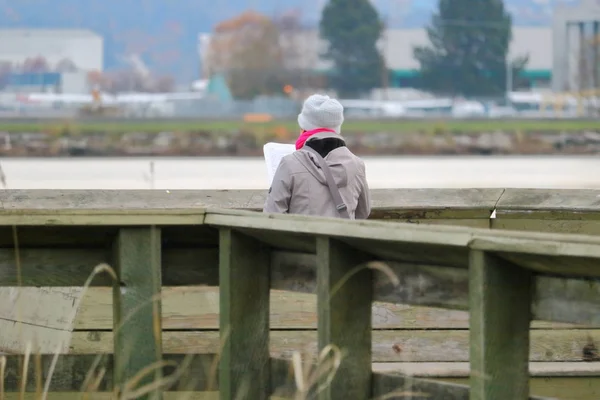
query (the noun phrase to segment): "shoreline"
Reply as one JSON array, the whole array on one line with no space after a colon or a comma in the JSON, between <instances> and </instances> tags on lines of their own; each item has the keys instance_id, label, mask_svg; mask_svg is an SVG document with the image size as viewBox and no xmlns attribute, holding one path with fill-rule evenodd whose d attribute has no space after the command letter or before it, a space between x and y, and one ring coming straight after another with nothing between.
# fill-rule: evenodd
<instances>
[{"instance_id":1,"label":"shoreline","mask_svg":"<svg viewBox=\"0 0 600 400\"><path fill-rule=\"evenodd\" d=\"M5 132L0 137L0 156L5 158L22 157L38 157L42 158L61 157L83 158L88 157L100 158L170 157L263 157L263 144L268 142L293 143L296 137L288 132L226 132L163 132L159 133L141 132L78 134L56 134L41 132ZM348 147L358 156L418 156L451 155L461 156L476 155L600 155L600 125L597 130L554 132L487 131L467 134L443 132L427 133L402 133L385 131L370 133L344 133Z\"/></svg>"}]
</instances>

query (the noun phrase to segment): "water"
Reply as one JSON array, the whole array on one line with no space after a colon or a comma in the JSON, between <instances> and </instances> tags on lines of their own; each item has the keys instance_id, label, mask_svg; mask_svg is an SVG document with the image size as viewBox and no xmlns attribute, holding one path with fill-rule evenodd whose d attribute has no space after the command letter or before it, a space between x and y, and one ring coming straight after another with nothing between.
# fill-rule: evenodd
<instances>
[{"instance_id":1,"label":"water","mask_svg":"<svg viewBox=\"0 0 600 400\"><path fill-rule=\"evenodd\" d=\"M265 162L262 158L224 158L61 158L51 159L29 158L0 160L0 164L6 177L7 187L13 189L233 189L267 189L268 185ZM416 157L399 156L395 157L364 157L367 169L367 177L371 188L478 188L495 187L534 188L600 188L600 156L558 156L536 157L523 156L493 157L454 156ZM151 173L151 161L154 165L154 173Z\"/></svg>"}]
</instances>

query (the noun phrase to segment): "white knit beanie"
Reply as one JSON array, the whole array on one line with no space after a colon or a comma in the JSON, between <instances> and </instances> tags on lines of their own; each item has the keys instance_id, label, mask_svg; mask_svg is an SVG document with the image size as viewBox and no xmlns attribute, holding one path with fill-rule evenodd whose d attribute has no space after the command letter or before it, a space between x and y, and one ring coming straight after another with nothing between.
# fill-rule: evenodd
<instances>
[{"instance_id":1,"label":"white knit beanie","mask_svg":"<svg viewBox=\"0 0 600 400\"><path fill-rule=\"evenodd\" d=\"M341 126L344 120L343 107L337 100L333 99L326 95L315 94L307 98L304 103L301 112L298 116L298 123L301 129L308 131L320 128L326 128L331 129L340 134Z\"/></svg>"}]
</instances>

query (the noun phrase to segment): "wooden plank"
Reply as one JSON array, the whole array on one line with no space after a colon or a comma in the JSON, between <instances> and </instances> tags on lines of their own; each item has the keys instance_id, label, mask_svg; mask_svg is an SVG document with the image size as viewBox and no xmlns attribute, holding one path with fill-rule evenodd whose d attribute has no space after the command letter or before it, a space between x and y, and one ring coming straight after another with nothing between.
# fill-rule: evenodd
<instances>
[{"instance_id":1,"label":"wooden plank","mask_svg":"<svg viewBox=\"0 0 600 400\"><path fill-rule=\"evenodd\" d=\"M199 225L203 223L205 210L186 210L173 210L141 211L137 212L126 210L113 211L95 210L68 210L67 212L51 211L29 211L25 214L20 213L10 214L0 214L0 226L32 226L55 225L78 225L101 226L136 226L159 225Z\"/></svg>"},{"instance_id":2,"label":"wooden plank","mask_svg":"<svg viewBox=\"0 0 600 400\"><path fill-rule=\"evenodd\" d=\"M372 362L469 362L469 330L426 330L377 330L372 332ZM529 354L530 362L583 362L584 349L590 342L600 348L600 330L576 330L539 330L531 331L531 346ZM219 335L217 331L163 331L163 348L165 353L174 354L199 353L197 354L216 353L220 348ZM318 354L318 336L316 330L291 331L271 330L270 335L270 352L273 357L289 359L294 351L306 352L307 356L314 357ZM112 332L78 331L72 335L70 354L103 354L112 352Z\"/></svg>"},{"instance_id":3,"label":"wooden plank","mask_svg":"<svg viewBox=\"0 0 600 400\"><path fill-rule=\"evenodd\" d=\"M0 296L0 351L8 353L25 353L28 345L31 352L51 353L56 351L64 352L68 350L83 289L79 287L59 288L48 287L42 288L34 288L0 287Z\"/></svg>"},{"instance_id":4,"label":"wooden plank","mask_svg":"<svg viewBox=\"0 0 600 400\"><path fill-rule=\"evenodd\" d=\"M534 396L566 400L593 400L599 398L600 394L600 377L585 377L581 378L577 377L571 377L563 378L555 377L553 378L531 378L529 383L531 395ZM437 380L444 382L461 385L468 384L468 378L445 378Z\"/></svg>"},{"instance_id":5,"label":"wooden plank","mask_svg":"<svg viewBox=\"0 0 600 400\"><path fill-rule=\"evenodd\" d=\"M110 264L112 255L110 251L102 247L98 248L25 248L20 251L20 278L14 260L14 250L0 249L0 282L6 286L17 286L20 280L23 286L82 286L93 272L95 267L101 264ZM218 252L217 247L175 247L165 246L161 260L161 268L165 274L164 283L177 285L182 284L187 285L197 283L212 285L218 285ZM112 279L108 273L96 275L90 286L112 286ZM199 259L203 268L197 268Z\"/></svg>"},{"instance_id":6,"label":"wooden plank","mask_svg":"<svg viewBox=\"0 0 600 400\"><path fill-rule=\"evenodd\" d=\"M421 224L434 225L440 225L459 226L477 228L490 228L490 221L489 217L473 218L442 218L438 219L434 218L416 219L405 219L407 220L399 219L395 220L391 219L386 219L386 221L401 223Z\"/></svg>"},{"instance_id":7,"label":"wooden plank","mask_svg":"<svg viewBox=\"0 0 600 400\"><path fill-rule=\"evenodd\" d=\"M118 280L113 286L113 302L114 324L113 330L115 334L114 347L115 360L114 379L117 386L124 392L127 383L143 370L161 361L162 352L161 301L160 297L161 289L161 246L160 229L153 227L147 228L121 228L115 244L115 257ZM160 379L163 371L156 367L153 374L149 373L139 381L139 386L147 384L154 379ZM160 390L151 392L160 397Z\"/></svg>"},{"instance_id":8,"label":"wooden plank","mask_svg":"<svg viewBox=\"0 0 600 400\"><path fill-rule=\"evenodd\" d=\"M423 378L469 378L470 374L470 367L469 362L387 362L383 363L372 363L373 372L388 373L396 373ZM600 363L594 362L529 362L529 373L530 377L545 378L567 377L574 378L583 378L588 377L600 378Z\"/></svg>"},{"instance_id":9,"label":"wooden plank","mask_svg":"<svg viewBox=\"0 0 600 400\"><path fill-rule=\"evenodd\" d=\"M77 208L86 209L150 209L173 208L181 209L192 208L211 208L215 207L254 210L262 210L267 193L262 190L174 190L170 191L156 190L151 191L145 190L16 190L10 189L0 192L0 203L5 210L28 210L33 209L60 210ZM371 189L373 211L389 209L391 211L404 209L412 211L432 211L445 212L453 209L490 211L503 193L503 189ZM440 213L432 216L439 219Z\"/></svg>"},{"instance_id":10,"label":"wooden plank","mask_svg":"<svg viewBox=\"0 0 600 400\"><path fill-rule=\"evenodd\" d=\"M398 288L390 285L387 276L375 273L374 290L375 300L381 303L439 307L461 310L468 310L468 278L466 268L448 268L442 265L428 265L405 263L385 262L403 282ZM534 318L541 320L554 321L600 327L600 305L597 301L600 290L600 282L545 276L536 276L535 281L536 288L533 306ZM62 287L67 283L81 285L96 264L107 260L104 249L38 249L21 249L21 268L24 284ZM213 248L172 248L165 246L162 262L163 268L163 284L168 286L179 285L205 285L214 286L218 284L218 251ZM271 285L274 289L316 294L316 259L314 254L293 253L276 251L272 253ZM0 273L7 281L16 283L13 251L0 249ZM110 283L107 274L94 278L93 285L106 285ZM392 324L398 319L387 310L380 309L381 321L388 317ZM305 313L306 308L297 311L316 322L314 314ZM409 320L407 324L415 323L415 329L423 326L420 321ZM438 314L434 319L443 318L450 320L452 314L443 317ZM439 327L455 327L450 322ZM208 328L215 326L206 321ZM211 319L216 324L216 314ZM275 328L280 323L274 319ZM310 313L317 312L310 306ZM292 313L289 318L297 318ZM389 325L379 325L383 329ZM175 329L179 325L170 325Z\"/></svg>"},{"instance_id":11,"label":"wooden plank","mask_svg":"<svg viewBox=\"0 0 600 400\"><path fill-rule=\"evenodd\" d=\"M190 287L162 287L163 329L168 330L203 329L218 329L219 308L218 303L219 289L215 287L190 286ZM468 312L463 311L378 302L374 302L372 309L372 324L374 329L469 329ZM270 316L270 329L317 329L316 303L316 296L306 293L297 293L271 289ZM89 288L83 298L75 322L75 330L104 330L112 328L112 298L108 288ZM532 321L532 329L571 329L585 326L572 324ZM557 301L557 306L561 304L560 298L550 297L542 301Z\"/></svg>"},{"instance_id":12,"label":"wooden plank","mask_svg":"<svg viewBox=\"0 0 600 400\"><path fill-rule=\"evenodd\" d=\"M378 221L353 221L337 219L310 218L306 216L294 215L271 215L267 217L262 214L228 210L208 211L205 222L209 225L260 231L263 236L270 233L272 241L279 240L282 244L275 247L282 250L303 251L296 246L284 247L284 240L287 235L312 237L315 232L357 245L361 243L370 247L375 243L380 249L377 255L392 261L419 262L423 263L437 259L446 259L450 256L456 256L449 265L454 266L466 267L467 261L459 258L459 249L472 248L474 243L492 243L498 247L491 250L541 255L573 257L570 263L577 263L576 257L600 258L600 239L594 236L500 231L449 226L394 224ZM407 254L407 247L419 246L422 259L415 260L416 252ZM570 274L568 266L561 273Z\"/></svg>"},{"instance_id":13,"label":"wooden plank","mask_svg":"<svg viewBox=\"0 0 600 400\"><path fill-rule=\"evenodd\" d=\"M166 330L218 329L219 309L219 289L215 287L198 286L162 287L162 327ZM381 302L374 302L372 309L372 325L374 329L469 329L468 312ZM317 313L316 296L306 293L298 293L271 289L270 299L270 329L317 329ZM75 330L106 330L112 328L112 293L109 288L95 287L87 290L81 302L75 323ZM532 329L552 328L557 329L570 329L581 326L570 324L532 321ZM556 297L544 298L544 301L555 301ZM26 288L36 292L38 288ZM558 298L557 306L561 304ZM32 322L38 321L33 317Z\"/></svg>"},{"instance_id":14,"label":"wooden plank","mask_svg":"<svg viewBox=\"0 0 600 400\"><path fill-rule=\"evenodd\" d=\"M220 321L219 328L222 345L222 353L219 366L220 396L221 400L228 400L240 396L259 400L268 399L270 381L269 358L269 339L270 249L263 244L249 237L229 229L223 229L220 233L219 262L220 303Z\"/></svg>"},{"instance_id":15,"label":"wooden plank","mask_svg":"<svg viewBox=\"0 0 600 400\"><path fill-rule=\"evenodd\" d=\"M495 219L491 220L491 228L499 230L527 231L536 232L581 234L590 235L600 235L600 220L586 219L577 220L573 219L566 219L554 220L541 217L537 219L528 212L523 212L522 218L518 218L519 214L510 212L511 213L503 213Z\"/></svg>"},{"instance_id":16,"label":"wooden plank","mask_svg":"<svg viewBox=\"0 0 600 400\"><path fill-rule=\"evenodd\" d=\"M376 398L442 399L447 400L470 400L474 398L472 392L467 384L460 384L445 382L438 380L418 379L412 376L407 376L399 374L381 373L373 373L373 391ZM550 398L527 395L524 399L547 400L556 399L553 397Z\"/></svg>"},{"instance_id":17,"label":"wooden plank","mask_svg":"<svg viewBox=\"0 0 600 400\"><path fill-rule=\"evenodd\" d=\"M12 212L27 210L29 212L44 210L70 210L74 209L87 210L123 210L127 211L138 210L171 210L192 209L201 210L207 207L246 208L253 205L255 207L260 203L252 200L258 196L265 197L263 191L229 190L208 190L204 191L192 190L66 190L49 190L37 189L19 190L11 189L0 192L0 200L3 216Z\"/></svg>"},{"instance_id":18,"label":"wooden plank","mask_svg":"<svg viewBox=\"0 0 600 400\"><path fill-rule=\"evenodd\" d=\"M468 310L468 274L467 269L405 263L385 262L400 279L402 284L398 287L389 284L389 279L385 275L375 272L374 289L375 301L437 307L461 310ZM547 276L535 276L535 295L532 306L534 318L538 319L595 326L600 325L600 306L597 295L600 288L600 282ZM316 289L315 280L316 270L310 255L299 255L283 252L273 255L279 259L273 265L271 282L274 289L289 290L315 294ZM552 303L558 303L562 306L558 309ZM554 299L551 303L547 299Z\"/></svg>"},{"instance_id":19,"label":"wooden plank","mask_svg":"<svg viewBox=\"0 0 600 400\"><path fill-rule=\"evenodd\" d=\"M497 218L523 218L526 211L530 213L530 217L536 218L539 214L552 219L592 219L596 220L600 219L600 190L592 189L506 189L499 200L496 208Z\"/></svg>"},{"instance_id":20,"label":"wooden plank","mask_svg":"<svg viewBox=\"0 0 600 400\"><path fill-rule=\"evenodd\" d=\"M529 395L528 363L529 359L529 327L531 319L532 280L530 271L520 268L483 251L475 250L471 252L469 272L470 326L470 356L471 374L470 383L471 391L470 400L480 400L527 399Z\"/></svg>"},{"instance_id":21,"label":"wooden plank","mask_svg":"<svg viewBox=\"0 0 600 400\"><path fill-rule=\"evenodd\" d=\"M59 355L56 360L49 387L51 391L73 392L84 391L87 387L86 375L90 375L94 380L98 379L97 391L110 391L114 389L114 373L115 361L112 355L101 356L93 355ZM213 375L211 367L215 362L215 354L186 356L164 354L164 361L169 364L164 368L164 378L176 376L180 378L169 389L175 391L179 390L188 391L204 391L212 384L213 390L218 389L218 383ZM23 357L14 356L6 356L6 370L4 382L4 389L8 392L20 391L19 381L23 370L18 366ZM45 383L50 374L51 368L55 355L42 355L41 360L41 376ZM25 391L34 393L36 389L36 372L34 368L30 367L27 374Z\"/></svg>"},{"instance_id":22,"label":"wooden plank","mask_svg":"<svg viewBox=\"0 0 600 400\"><path fill-rule=\"evenodd\" d=\"M390 395L395 393L398 398L425 398L451 400L469 400L469 387L466 385L460 385L449 383L445 383L426 379L420 380L410 376L406 376L398 374L373 373L373 394L375 398L386 398Z\"/></svg>"},{"instance_id":23,"label":"wooden plank","mask_svg":"<svg viewBox=\"0 0 600 400\"><path fill-rule=\"evenodd\" d=\"M56 247L68 249L73 248L84 248L109 249L114 241L118 231L118 223L114 226L93 226L79 225L71 226L65 225L43 226L20 226L18 230L18 241L20 249L29 248L47 248ZM163 244L167 247L216 247L218 243L218 233L216 229L202 225L179 225L175 226L162 226L162 232ZM12 227L0 226L0 248L14 248Z\"/></svg>"},{"instance_id":24,"label":"wooden plank","mask_svg":"<svg viewBox=\"0 0 600 400\"><path fill-rule=\"evenodd\" d=\"M330 238L317 237L317 296L318 318L318 340L319 352L326 352L328 357L322 362L335 372L335 350L339 351L340 361L338 369L330 383L319 395L319 399L326 400L356 398L371 398L371 328L373 291L371 270L364 265L371 258L366 254ZM326 383L328 375L322 374L321 385ZM332 350L328 352L329 346L334 346Z\"/></svg>"}]
</instances>

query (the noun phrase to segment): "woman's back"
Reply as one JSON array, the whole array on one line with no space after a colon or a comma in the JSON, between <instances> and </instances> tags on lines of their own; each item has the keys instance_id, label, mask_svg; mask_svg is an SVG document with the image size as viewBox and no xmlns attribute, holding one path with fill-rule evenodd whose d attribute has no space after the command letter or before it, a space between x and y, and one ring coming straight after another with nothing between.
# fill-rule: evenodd
<instances>
[{"instance_id":1,"label":"woman's back","mask_svg":"<svg viewBox=\"0 0 600 400\"><path fill-rule=\"evenodd\" d=\"M348 149L340 132L344 118L342 105L336 100L324 95L312 95L304 102L302 110L298 117L298 122L302 132L295 143L297 151L283 158L275 174L263 211L269 213L285 213L311 215L327 217L348 217L352 219L366 219L370 213L370 197L366 177L364 162ZM330 179L334 182L328 182L326 175L320 167L323 160L331 174ZM340 213L338 206L346 206L348 215Z\"/></svg>"},{"instance_id":2,"label":"woman's back","mask_svg":"<svg viewBox=\"0 0 600 400\"><path fill-rule=\"evenodd\" d=\"M321 169L314 154L306 150L299 150L283 158L275 176L273 185L264 208L264 212L273 212L322 216L327 217L339 217L334 200L331 196L325 175ZM334 133L325 132L316 134L304 145L313 148L325 159L351 218L363 219L367 218L370 212L370 201L364 162L346 147L344 141L339 135Z\"/></svg>"}]
</instances>

